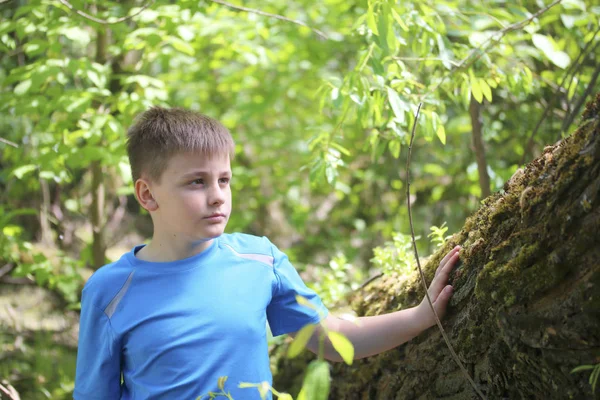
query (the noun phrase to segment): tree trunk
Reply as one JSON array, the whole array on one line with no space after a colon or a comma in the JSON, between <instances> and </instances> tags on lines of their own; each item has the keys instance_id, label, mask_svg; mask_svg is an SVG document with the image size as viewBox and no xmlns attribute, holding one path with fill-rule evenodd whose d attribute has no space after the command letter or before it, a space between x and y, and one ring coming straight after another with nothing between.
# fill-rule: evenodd
<instances>
[{"instance_id":1,"label":"tree trunk","mask_svg":"<svg viewBox=\"0 0 600 400\"><path fill-rule=\"evenodd\" d=\"M486 198L491 195L490 180L487 168L487 164L483 136L483 128L481 110L481 104L475 100L473 96L471 96L469 110L472 127L472 147L475 154L478 168L479 181L481 192L481 198Z\"/></svg>"},{"instance_id":2,"label":"tree trunk","mask_svg":"<svg viewBox=\"0 0 600 400\"><path fill-rule=\"evenodd\" d=\"M587 107L580 130L559 144L546 148L543 155L529 164L506 183L504 194L497 193L486 199L480 209L467 220L462 230L431 258L425 267L428 283L442 257L456 244L462 245L461 262L449 279L456 289L443 324L454 348L477 384L489 399L576 399L593 398L589 378L591 370L571 374L572 369L583 364L594 365L600 360L600 95ZM437 327L433 327L408 343L380 355L357 361L352 366L334 365L330 399L473 399L478 398L451 357ZM384 277L353 296L351 304L358 315L378 315L417 305L424 294L416 273L407 277ZM303 363L281 357L276 362L275 388L297 393L304 371ZM280 348L274 352L282 355L285 349Z\"/></svg>"}]
</instances>

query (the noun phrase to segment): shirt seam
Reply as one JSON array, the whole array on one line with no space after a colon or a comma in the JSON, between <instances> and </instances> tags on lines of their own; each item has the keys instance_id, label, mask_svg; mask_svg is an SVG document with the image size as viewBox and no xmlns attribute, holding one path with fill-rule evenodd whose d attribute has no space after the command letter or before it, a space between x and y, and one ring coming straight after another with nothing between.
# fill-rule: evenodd
<instances>
[{"instance_id":1,"label":"shirt seam","mask_svg":"<svg viewBox=\"0 0 600 400\"><path fill-rule=\"evenodd\" d=\"M276 280L276 283L275 294L278 294L280 290L281 280L278 273L277 272L277 266L279 263L276 257L275 256L274 250L274 246L271 242L270 245L271 256L273 257L273 272L275 276ZM280 301L275 301L274 304L276 304L282 301L283 300L278 300Z\"/></svg>"},{"instance_id":2,"label":"shirt seam","mask_svg":"<svg viewBox=\"0 0 600 400\"><path fill-rule=\"evenodd\" d=\"M111 318L108 317L101 307L100 307L96 304L92 302L91 301L91 305L97 309L102 315L104 317L108 320L108 326L112 333L111 343L114 343L117 335L116 332L112 326L112 323ZM109 348L110 352L111 352L110 356L112 359L113 355L112 352L112 348Z\"/></svg>"},{"instance_id":3,"label":"shirt seam","mask_svg":"<svg viewBox=\"0 0 600 400\"><path fill-rule=\"evenodd\" d=\"M274 268L275 262L275 258L273 255L258 253L241 253L234 248L231 244L227 243L223 243L222 242L223 246L227 247L230 251L233 251L235 256L242 258L244 258L245 257L240 257L240 255L248 254L255 255L259 255L269 257L267 256L273 257L273 265L271 265L263 261L257 260L251 260L271 268Z\"/></svg>"}]
</instances>

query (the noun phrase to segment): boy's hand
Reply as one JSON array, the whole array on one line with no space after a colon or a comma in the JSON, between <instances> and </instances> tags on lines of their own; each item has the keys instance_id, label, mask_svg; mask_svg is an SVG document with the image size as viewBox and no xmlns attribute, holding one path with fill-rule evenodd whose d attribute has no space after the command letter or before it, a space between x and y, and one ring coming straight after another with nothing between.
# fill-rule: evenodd
<instances>
[{"instance_id":1,"label":"boy's hand","mask_svg":"<svg viewBox=\"0 0 600 400\"><path fill-rule=\"evenodd\" d=\"M448 302L453 292L453 287L447 284L450 272L459 258L460 246L455 246L442 260L436 271L434 278L428 290L429 295L434 308L440 319L442 319L445 313ZM429 305L426 296L418 307L418 314L427 328L435 324L435 317Z\"/></svg>"}]
</instances>

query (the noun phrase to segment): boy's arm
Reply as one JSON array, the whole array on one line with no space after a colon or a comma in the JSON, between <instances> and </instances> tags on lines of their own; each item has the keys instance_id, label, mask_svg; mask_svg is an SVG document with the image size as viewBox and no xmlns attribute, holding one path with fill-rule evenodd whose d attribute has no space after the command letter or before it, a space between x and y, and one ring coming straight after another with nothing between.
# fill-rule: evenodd
<instances>
[{"instance_id":1,"label":"boy's arm","mask_svg":"<svg viewBox=\"0 0 600 400\"><path fill-rule=\"evenodd\" d=\"M117 399L121 398L121 390L120 347L115 339L115 335L112 329L110 320L104 311L91 302L84 288L82 300L76 368L75 385L73 396L75 400L94 400Z\"/></svg>"},{"instance_id":2,"label":"boy's arm","mask_svg":"<svg viewBox=\"0 0 600 400\"><path fill-rule=\"evenodd\" d=\"M348 338L354 346L355 353L354 358L358 359L378 354L396 347L410 340L435 324L435 318L425 296L420 305L412 308L378 316L364 317L358 318L357 322L346 321L335 317L330 314L323 322L329 330L340 332ZM428 292L434 307L439 317L442 318L445 313L446 307L452 294L452 286L447 285L449 274L458 259L460 247L456 247L448 253L440 263ZM329 340L325 340L325 358L331 361L342 361L341 357L334 349ZM319 326L307 344L307 348L314 353L318 353L320 333L323 329Z\"/></svg>"}]
</instances>

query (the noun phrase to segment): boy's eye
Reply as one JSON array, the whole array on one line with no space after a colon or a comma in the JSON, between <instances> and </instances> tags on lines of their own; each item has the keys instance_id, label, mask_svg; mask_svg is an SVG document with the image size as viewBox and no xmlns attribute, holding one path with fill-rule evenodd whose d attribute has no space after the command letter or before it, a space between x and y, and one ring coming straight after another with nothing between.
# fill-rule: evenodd
<instances>
[{"instance_id":1,"label":"boy's eye","mask_svg":"<svg viewBox=\"0 0 600 400\"><path fill-rule=\"evenodd\" d=\"M204 183L203 179L195 179L195 180L190 183L192 184L202 184Z\"/></svg>"},{"instance_id":2,"label":"boy's eye","mask_svg":"<svg viewBox=\"0 0 600 400\"><path fill-rule=\"evenodd\" d=\"M220 183L226 184L230 182L230 178L221 178L220 181Z\"/></svg>"}]
</instances>

